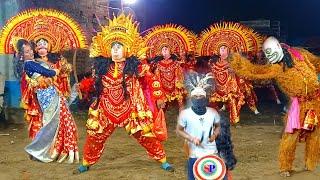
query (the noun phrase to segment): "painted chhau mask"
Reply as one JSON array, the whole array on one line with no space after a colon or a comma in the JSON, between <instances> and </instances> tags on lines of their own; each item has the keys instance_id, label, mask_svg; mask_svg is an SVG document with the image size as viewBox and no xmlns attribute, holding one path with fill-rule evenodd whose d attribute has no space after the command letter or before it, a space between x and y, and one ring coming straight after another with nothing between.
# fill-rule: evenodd
<instances>
[{"instance_id":1,"label":"painted chhau mask","mask_svg":"<svg viewBox=\"0 0 320 180\"><path fill-rule=\"evenodd\" d=\"M281 61L284 55L283 50L278 40L274 37L268 37L264 42L262 48L265 55L269 62L273 64Z\"/></svg>"},{"instance_id":2,"label":"painted chhau mask","mask_svg":"<svg viewBox=\"0 0 320 180\"><path fill-rule=\"evenodd\" d=\"M38 40L36 44L38 49L42 49L43 48L48 50L48 45L49 47L48 43L49 42L44 39L39 39L41 40Z\"/></svg>"}]
</instances>

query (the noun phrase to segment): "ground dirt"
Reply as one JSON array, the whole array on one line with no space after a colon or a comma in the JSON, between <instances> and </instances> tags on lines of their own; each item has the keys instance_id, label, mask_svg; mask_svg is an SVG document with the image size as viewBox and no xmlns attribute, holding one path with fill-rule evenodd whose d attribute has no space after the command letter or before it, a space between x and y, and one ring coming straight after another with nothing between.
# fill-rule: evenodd
<instances>
[{"instance_id":1,"label":"ground dirt","mask_svg":"<svg viewBox=\"0 0 320 180\"><path fill-rule=\"evenodd\" d=\"M95 165L87 172L80 175L72 175L72 171L77 168L78 164L66 164L50 163L46 164L29 160L24 148L30 141L27 136L27 126L22 124L18 125L14 124L10 124L7 128L0 128L0 150L1 154L0 159L0 180L21 179L117 179L135 179L140 180L149 179L153 180L172 179L186 179L185 165L186 159L185 155L182 149L183 140L175 134L174 128L176 124L177 110L171 109L166 113L167 117L169 135L169 139L164 143L167 154L168 161L173 164L176 170L173 174L160 169L160 164L148 158L143 148L139 146L135 140L127 135L123 129L117 129L114 133L108 140L106 144L106 148L99 162ZM261 115L256 115L244 108L241 115L241 127L231 129L235 148L234 150L238 160L236 168L232 171L234 179L270 179L274 180L281 179L299 180L297 179L310 180L320 180L320 168L318 167L315 171L311 172L304 171L304 143L299 144L296 153L296 159L294 163L295 171L292 177L288 178L280 178L278 171L278 163L277 158L279 141L282 129L280 106L270 103L260 105L260 109ZM80 154L81 155L85 137L85 127L86 113L73 113L78 126Z\"/></svg>"}]
</instances>

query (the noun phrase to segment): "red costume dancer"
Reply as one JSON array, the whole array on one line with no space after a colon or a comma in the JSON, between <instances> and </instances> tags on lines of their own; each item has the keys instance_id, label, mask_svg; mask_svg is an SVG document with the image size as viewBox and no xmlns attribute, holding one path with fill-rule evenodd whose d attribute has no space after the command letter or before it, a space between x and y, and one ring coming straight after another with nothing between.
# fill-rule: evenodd
<instances>
[{"instance_id":1,"label":"red costume dancer","mask_svg":"<svg viewBox=\"0 0 320 180\"><path fill-rule=\"evenodd\" d=\"M166 95L166 102L169 102L177 100L179 104L179 108L182 109L183 107L183 99L186 92L183 86L184 75L183 74L183 70L180 63L177 60L177 54L182 54L190 51L194 51L195 45L196 36L191 32L184 28L180 26L169 24L170 25L158 26L151 29L147 34L145 38L146 45L150 47L150 50L148 54L149 57L153 58L153 61L151 62L155 68L155 74L160 81L165 95Z\"/></svg>"},{"instance_id":2,"label":"red costume dancer","mask_svg":"<svg viewBox=\"0 0 320 180\"><path fill-rule=\"evenodd\" d=\"M150 157L162 163L162 168L167 171L173 171L173 167L166 161L166 156L162 143L157 138L152 130L154 116L147 102L141 85L138 78L148 67L142 64L136 57L140 57L147 49L144 45L142 38L137 30L138 28L137 24L133 22L132 17L122 14L109 21L107 26L102 27L102 31L95 36L91 45L90 56L95 58L96 88L98 99L91 106L89 110L89 118L87 122L87 135L84 147L83 163L74 173L81 173L87 171L91 165L95 164L99 159L105 147L104 143L117 127L124 127L129 135L135 138L147 151ZM152 93L153 97L161 96L163 92L156 90L160 83L155 81L148 87L154 87Z\"/></svg>"},{"instance_id":3,"label":"red costume dancer","mask_svg":"<svg viewBox=\"0 0 320 180\"><path fill-rule=\"evenodd\" d=\"M182 58L183 62L182 63L182 67L185 75L186 74L193 72L197 72L196 67L196 61L197 63L194 52L191 52L187 54L183 54L179 56Z\"/></svg>"},{"instance_id":4,"label":"red costume dancer","mask_svg":"<svg viewBox=\"0 0 320 180\"><path fill-rule=\"evenodd\" d=\"M79 156L77 142L78 139L76 125L68 107L68 103L60 88L62 81L59 81L59 76L68 76L68 68L64 66L56 67L52 65L49 57L48 50L56 51L57 52L64 48L70 48L85 47L85 38L78 25L68 16L58 11L54 10L37 9L23 12L12 18L3 31L1 35L1 47L5 47L4 50L7 53L11 52L10 41L18 37L28 39L19 41L24 43L18 43L19 50L18 54L24 61L24 68L26 85L22 91L23 93L22 102L23 106L26 110L26 118L29 123L29 135L32 139L31 143L25 147L26 152L28 153L31 159L35 159L44 162L50 162L55 161L62 162L66 159L68 163L79 162ZM34 60L32 45L27 40L32 40L36 41L36 49L41 58ZM55 60L60 60L60 56L56 56Z\"/></svg>"},{"instance_id":5,"label":"red costume dancer","mask_svg":"<svg viewBox=\"0 0 320 180\"><path fill-rule=\"evenodd\" d=\"M253 50L252 42L250 40L248 31L242 26L236 23L227 23L225 22L212 25L208 30L206 30L200 35L197 47L197 54L204 56L210 56L214 55L210 64L214 78L215 76L216 90L212 95L210 101L213 102L222 102L223 104L227 104L230 114L230 120L232 124L239 122L240 118L240 111L242 106L246 101L250 108L256 113L258 113L255 105L256 103L256 97L251 84L245 80L240 78L235 75L234 71L230 68L228 60L230 51L248 52Z\"/></svg>"},{"instance_id":6,"label":"red costume dancer","mask_svg":"<svg viewBox=\"0 0 320 180\"><path fill-rule=\"evenodd\" d=\"M35 10L27 10L11 18L6 25L1 33L0 40L0 53L10 54L14 52L13 48L14 42L21 38L31 41L37 41L38 46L37 49L39 55L49 63L53 65L49 68L60 69L60 74L55 79L54 84L63 95L69 95L69 79L70 65L67 65L66 61L61 59L59 55L58 55L47 57L48 54L52 55L57 52L63 49L74 48L82 48L86 47L85 41L86 41L85 37L78 24L66 14L55 10L47 9L37 9ZM25 110L25 116L26 120L29 124L29 137L33 139L42 126L42 113L37 100L34 87L29 85L26 79L27 79L25 72L22 72L21 85L22 98L21 105ZM52 57L58 62L50 63L50 59L54 60Z\"/></svg>"}]
</instances>

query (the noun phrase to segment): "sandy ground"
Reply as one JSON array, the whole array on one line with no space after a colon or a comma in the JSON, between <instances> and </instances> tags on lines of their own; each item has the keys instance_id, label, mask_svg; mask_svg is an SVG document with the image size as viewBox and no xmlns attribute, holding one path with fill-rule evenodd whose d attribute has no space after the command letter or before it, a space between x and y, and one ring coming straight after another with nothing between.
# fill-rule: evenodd
<instances>
[{"instance_id":1,"label":"sandy ground","mask_svg":"<svg viewBox=\"0 0 320 180\"><path fill-rule=\"evenodd\" d=\"M149 179L153 180L160 179L186 179L185 174L185 164L186 158L182 149L182 139L177 136L174 131L176 123L177 110L170 110L166 115L168 116L169 138L164 144L166 149L168 159L174 166L176 170L173 174L160 169L160 164L148 158L143 148L139 146L135 140L127 135L123 129L117 129L107 142L105 151L99 162L91 168L89 172L79 175L72 175L72 170L76 169L78 165L74 164L42 163L29 160L23 149L29 142L27 135L27 128L24 124L16 125L10 125L7 129L0 128L0 134L10 134L0 136L0 150L1 154L0 159L0 180L15 179L140 179L138 180ZM304 149L304 144L299 144L297 151L297 157L295 161L295 172L291 178L280 178L278 172L278 163L277 158L279 141L282 128L281 121L280 107L273 104L260 105L261 115L255 116L245 108L241 115L241 128L236 128L232 127L232 132L235 151L238 161L237 167L233 172L234 179L287 179L320 180L320 167L313 172L303 171L304 166L303 161ZM86 117L85 113L74 113L78 127L80 152L81 154L85 136L85 121Z\"/></svg>"}]
</instances>

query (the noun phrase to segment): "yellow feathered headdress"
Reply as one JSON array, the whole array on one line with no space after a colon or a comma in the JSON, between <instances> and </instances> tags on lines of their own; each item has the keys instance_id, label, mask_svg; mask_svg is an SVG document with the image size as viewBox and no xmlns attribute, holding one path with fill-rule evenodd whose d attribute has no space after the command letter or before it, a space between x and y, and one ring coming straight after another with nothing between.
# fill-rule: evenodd
<instances>
[{"instance_id":1,"label":"yellow feathered headdress","mask_svg":"<svg viewBox=\"0 0 320 180\"><path fill-rule=\"evenodd\" d=\"M90 57L99 57L97 56L111 57L111 47L112 43L117 42L121 43L125 48L126 53L126 57L133 55L140 57L143 53L140 51L146 51L142 38L138 30L138 23L133 21L133 17L129 15L127 16L123 13L118 16L113 18L112 21L110 18L108 25L102 27L102 31L97 34L97 35L93 37L92 42L90 49Z\"/></svg>"}]
</instances>

